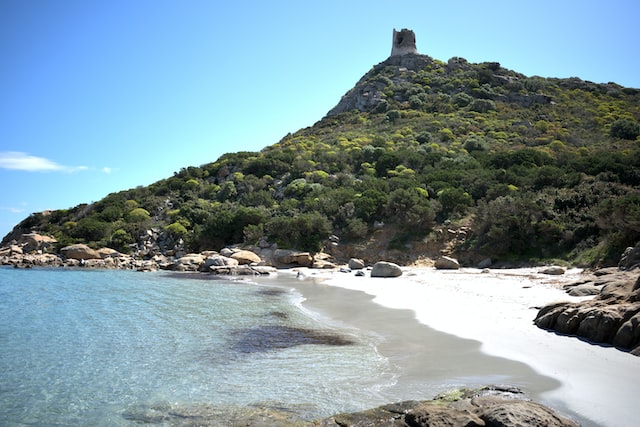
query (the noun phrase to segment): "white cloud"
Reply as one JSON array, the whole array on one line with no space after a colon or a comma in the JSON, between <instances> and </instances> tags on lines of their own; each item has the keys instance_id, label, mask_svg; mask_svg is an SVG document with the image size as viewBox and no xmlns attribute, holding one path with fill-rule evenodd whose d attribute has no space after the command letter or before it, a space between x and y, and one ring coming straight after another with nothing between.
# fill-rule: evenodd
<instances>
[{"instance_id":1,"label":"white cloud","mask_svg":"<svg viewBox=\"0 0 640 427\"><path fill-rule=\"evenodd\" d=\"M25 209L23 208L9 207L0 207L0 210L7 211L11 213L21 213L25 212Z\"/></svg>"},{"instance_id":2,"label":"white cloud","mask_svg":"<svg viewBox=\"0 0 640 427\"><path fill-rule=\"evenodd\" d=\"M49 172L53 171L70 172L75 172L89 169L85 166L73 166L75 167L61 165L48 159L41 157L33 156L23 152L0 152L0 168L12 170L18 170L32 172Z\"/></svg>"},{"instance_id":3,"label":"white cloud","mask_svg":"<svg viewBox=\"0 0 640 427\"><path fill-rule=\"evenodd\" d=\"M106 174L110 174L112 171L113 170L109 167L106 167L106 166L102 168L102 172Z\"/></svg>"}]
</instances>

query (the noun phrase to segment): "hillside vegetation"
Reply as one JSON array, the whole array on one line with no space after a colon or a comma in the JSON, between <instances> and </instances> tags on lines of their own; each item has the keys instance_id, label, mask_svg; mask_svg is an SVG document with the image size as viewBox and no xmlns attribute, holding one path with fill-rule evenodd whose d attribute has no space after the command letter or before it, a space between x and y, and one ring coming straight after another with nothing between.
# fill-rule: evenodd
<instances>
[{"instance_id":1,"label":"hillside vegetation","mask_svg":"<svg viewBox=\"0 0 640 427\"><path fill-rule=\"evenodd\" d=\"M170 177L147 186L114 193L97 202L68 209L30 215L15 229L53 235L61 246L79 242L130 252L148 228L163 229L174 242L182 241L188 250L216 249L235 243L254 244L264 239L282 246L320 252L331 234L344 243L365 244L378 229L393 230L388 246L409 251L412 242L435 240L434 228L463 224L468 227L468 238L456 250L504 260L562 259L585 265L606 263L640 240L640 91L613 84L597 84L574 78L566 79L529 77L504 68L497 62L473 64L456 57L445 63L420 54L392 57L372 68L325 118L258 152L227 153L212 163L182 169Z\"/></svg>"}]
</instances>

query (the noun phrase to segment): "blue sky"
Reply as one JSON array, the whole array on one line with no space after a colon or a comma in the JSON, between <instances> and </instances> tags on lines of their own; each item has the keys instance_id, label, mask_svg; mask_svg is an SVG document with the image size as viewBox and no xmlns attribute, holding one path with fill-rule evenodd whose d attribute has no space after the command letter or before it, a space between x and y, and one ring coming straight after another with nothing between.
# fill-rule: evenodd
<instances>
[{"instance_id":1,"label":"blue sky","mask_svg":"<svg viewBox=\"0 0 640 427\"><path fill-rule=\"evenodd\" d=\"M227 152L256 151L277 142L288 133L314 124L374 65L389 57L393 29L410 28L416 33L418 51L444 61L458 55L472 62L496 61L523 74L547 77L577 77L596 82L615 82L628 87L640 88L640 4L637 0L473 1L371 1L327 0L320 2L281 1L127 0L1 0L0 9L0 238L32 212L66 208L99 200L110 193L152 183L169 176L183 167L208 163Z\"/></svg>"}]
</instances>

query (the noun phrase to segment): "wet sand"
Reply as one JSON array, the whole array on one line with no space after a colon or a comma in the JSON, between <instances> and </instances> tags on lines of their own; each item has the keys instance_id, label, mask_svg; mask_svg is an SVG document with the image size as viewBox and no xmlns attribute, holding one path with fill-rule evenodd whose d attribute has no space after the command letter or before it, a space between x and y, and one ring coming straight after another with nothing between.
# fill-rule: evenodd
<instances>
[{"instance_id":1,"label":"wet sand","mask_svg":"<svg viewBox=\"0 0 640 427\"><path fill-rule=\"evenodd\" d=\"M304 271L308 279L295 281L294 286L305 298L303 306L325 318L376 336L378 350L397 368L398 382L380 396L386 402L411 399L428 399L443 391L455 388L492 384L507 384L520 387L534 399L559 411L586 426L628 426L635 418L635 398L640 390L640 359L613 348L593 345L574 338L561 336L538 329L532 323L539 306L558 300L572 300L560 288L562 283L574 280L579 276L575 270L560 278L542 275L533 270L494 271L483 275L477 270L446 272L429 269L406 269L402 278L384 279L356 277L352 274Z\"/></svg>"}]
</instances>

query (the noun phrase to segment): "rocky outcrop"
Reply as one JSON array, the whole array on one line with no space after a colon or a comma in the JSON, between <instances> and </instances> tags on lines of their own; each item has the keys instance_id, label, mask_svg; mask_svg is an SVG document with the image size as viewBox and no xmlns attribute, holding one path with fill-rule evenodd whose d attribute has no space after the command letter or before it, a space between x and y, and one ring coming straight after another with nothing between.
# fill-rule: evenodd
<instances>
[{"instance_id":1,"label":"rocky outcrop","mask_svg":"<svg viewBox=\"0 0 640 427\"><path fill-rule=\"evenodd\" d=\"M625 271L617 269L608 269L599 271L576 284L564 287L573 295L593 292L599 289L599 293L591 299L579 302L565 302L550 304L540 309L534 322L538 327L555 331L562 334L577 336L592 342L612 345L640 356L640 282L639 271Z\"/></svg>"},{"instance_id":2,"label":"rocky outcrop","mask_svg":"<svg viewBox=\"0 0 640 427\"><path fill-rule=\"evenodd\" d=\"M36 233L26 233L21 235L18 241L18 245L22 247L22 248L25 253L41 251L42 252L47 252L57 243L56 239L50 236L43 235Z\"/></svg>"},{"instance_id":3,"label":"rocky outcrop","mask_svg":"<svg viewBox=\"0 0 640 427\"><path fill-rule=\"evenodd\" d=\"M330 417L315 424L326 427L345 427L368 426L376 427L389 426L399 427L404 426L428 427L461 426L509 427L515 426L562 427L577 427L577 423L538 403L528 400L518 388L505 386L490 386L478 389L467 389L457 390L437 396L435 399L426 401L409 401L391 404L358 413L342 414Z\"/></svg>"},{"instance_id":4,"label":"rocky outcrop","mask_svg":"<svg viewBox=\"0 0 640 427\"><path fill-rule=\"evenodd\" d=\"M214 426L225 425L259 427L275 426L284 427L450 427L458 426L511 427L578 427L577 423L545 406L529 400L519 389L506 386L491 386L478 389L465 389L457 390L438 396L432 400L398 402L359 412L339 414L315 421L308 421L287 410L271 407L220 408L209 405L195 405L182 406L166 403L151 405L137 405L126 410L123 414L124 419L140 424L152 424Z\"/></svg>"},{"instance_id":5,"label":"rocky outcrop","mask_svg":"<svg viewBox=\"0 0 640 427\"><path fill-rule=\"evenodd\" d=\"M380 261L375 263L371 271L371 277L380 277L384 278L389 277L398 277L402 275L402 271L400 267L396 264L389 262L384 261Z\"/></svg>"}]
</instances>

